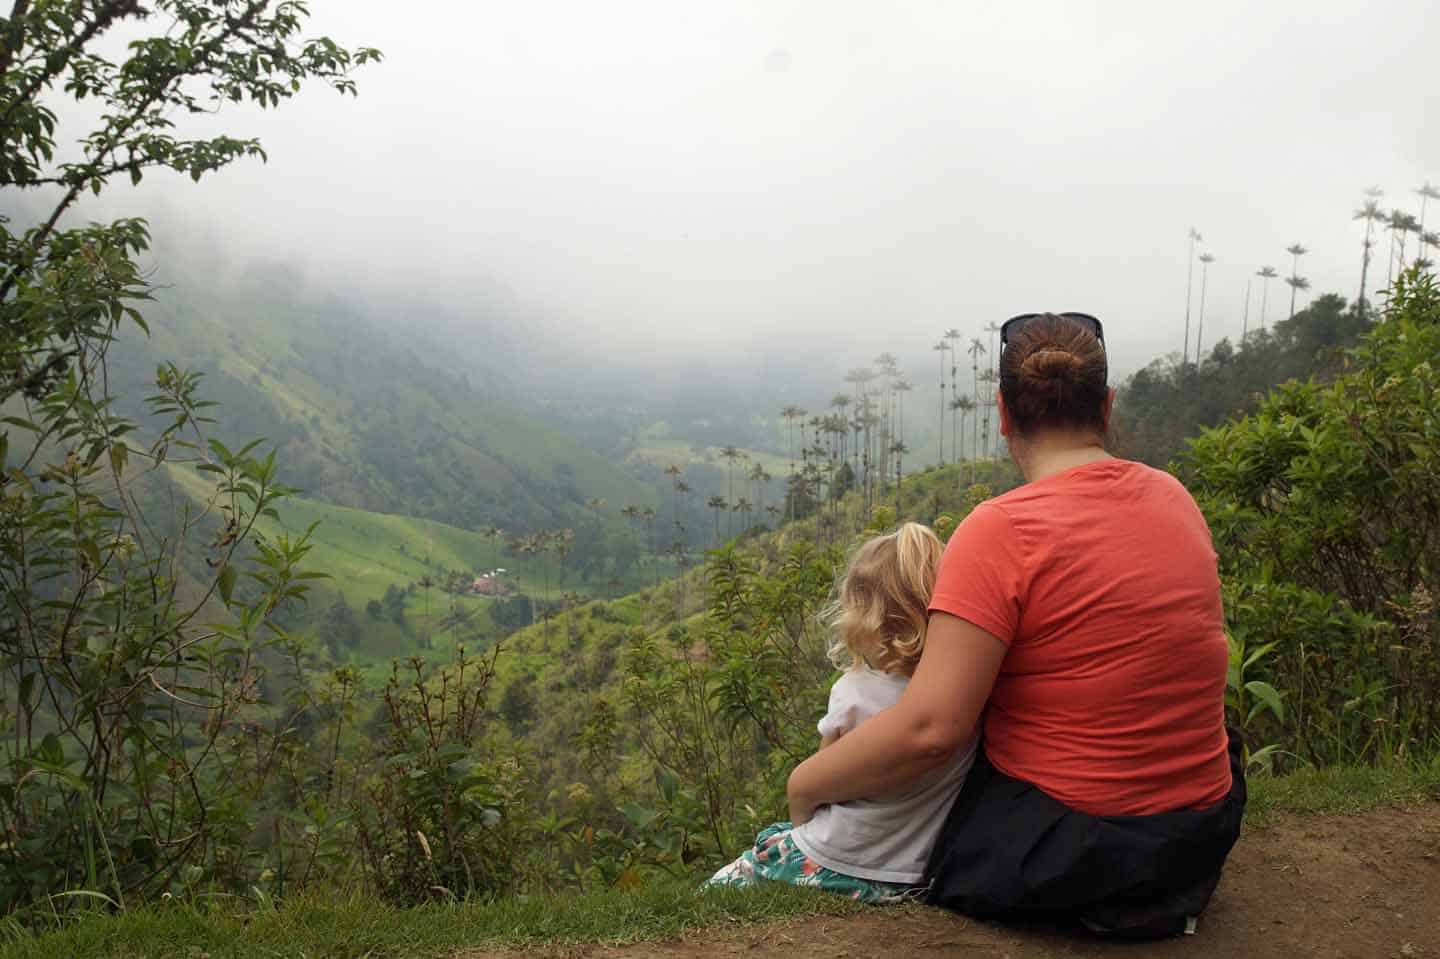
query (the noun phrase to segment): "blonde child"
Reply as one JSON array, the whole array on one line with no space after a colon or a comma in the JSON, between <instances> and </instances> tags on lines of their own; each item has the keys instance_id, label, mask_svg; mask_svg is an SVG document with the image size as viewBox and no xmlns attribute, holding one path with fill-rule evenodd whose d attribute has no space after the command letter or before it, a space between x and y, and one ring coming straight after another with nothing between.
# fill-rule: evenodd
<instances>
[{"instance_id":1,"label":"blonde child","mask_svg":"<svg viewBox=\"0 0 1440 959\"><path fill-rule=\"evenodd\" d=\"M900 799L855 801L821 808L809 822L793 827L788 821L774 824L760 833L754 846L709 879L708 885L743 886L766 880L818 887L869 902L894 900L911 891L921 879L930 848L975 759L976 739L972 740L949 762ZM929 601L944 546L931 530L923 525L908 522L893 534L877 537L861 545L852 556L827 617L836 632L830 658L844 671L831 689L828 711L818 724L822 749L900 699L924 647Z\"/></svg>"}]
</instances>

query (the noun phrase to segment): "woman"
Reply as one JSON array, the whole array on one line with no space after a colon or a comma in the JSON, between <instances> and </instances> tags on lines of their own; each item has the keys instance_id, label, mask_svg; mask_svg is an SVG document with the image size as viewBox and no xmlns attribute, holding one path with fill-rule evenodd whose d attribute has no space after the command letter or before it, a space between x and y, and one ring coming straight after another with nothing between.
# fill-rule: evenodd
<instances>
[{"instance_id":1,"label":"woman","mask_svg":"<svg viewBox=\"0 0 1440 959\"><path fill-rule=\"evenodd\" d=\"M975 508L950 539L930 607L929 639L909 686L896 705L800 765L788 781L792 820L804 823L819 805L900 794L965 743L983 715L983 754L948 817L927 867L932 902L979 917L1078 920L1097 932L1139 938L1174 934L1189 927L1210 898L1238 832L1246 794L1236 741L1226 735L1223 702L1228 658L1214 550L1203 517L1183 486L1166 473L1110 456L1104 446L1112 406L1101 322L1091 316L1024 314L1001 327L999 424L1027 484Z\"/></svg>"}]
</instances>

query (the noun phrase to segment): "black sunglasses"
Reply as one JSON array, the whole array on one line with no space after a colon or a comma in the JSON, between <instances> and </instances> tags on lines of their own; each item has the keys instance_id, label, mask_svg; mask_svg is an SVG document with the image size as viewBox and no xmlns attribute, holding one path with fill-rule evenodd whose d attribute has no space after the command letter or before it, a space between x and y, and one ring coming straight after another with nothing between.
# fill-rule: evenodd
<instances>
[{"instance_id":1,"label":"black sunglasses","mask_svg":"<svg viewBox=\"0 0 1440 959\"><path fill-rule=\"evenodd\" d=\"M1104 342L1103 327L1101 321L1095 316L1080 312L1063 312L1055 315L1076 321L1089 328L1103 346ZM1007 345L1010 332L1013 328L1017 332L1024 324L1047 314L1035 313L1028 313L1015 316L1005 322L1000 328L1000 344L1002 349Z\"/></svg>"}]
</instances>

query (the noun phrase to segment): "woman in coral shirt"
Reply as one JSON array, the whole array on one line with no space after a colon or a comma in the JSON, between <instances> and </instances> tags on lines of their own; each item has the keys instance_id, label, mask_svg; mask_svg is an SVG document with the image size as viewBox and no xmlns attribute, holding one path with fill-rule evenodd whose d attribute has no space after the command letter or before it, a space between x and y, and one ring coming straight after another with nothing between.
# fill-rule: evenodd
<instances>
[{"instance_id":1,"label":"woman in coral shirt","mask_svg":"<svg viewBox=\"0 0 1440 959\"><path fill-rule=\"evenodd\" d=\"M790 779L791 818L803 823L818 805L896 794L941 763L982 723L984 753L948 817L929 863L931 901L978 917L1077 920L1096 932L1140 938L1190 930L1215 889L1224 860L1238 835L1246 793L1237 742L1225 732L1223 703L1228 657L1215 556L1205 521L1183 485L1164 472L1110 456L1104 446L1112 404L1101 323L1086 314L1030 314L1010 320L1001 330L999 420L1027 484L978 506L959 527L948 544L931 604L930 641L901 701L799 766Z\"/></svg>"}]
</instances>

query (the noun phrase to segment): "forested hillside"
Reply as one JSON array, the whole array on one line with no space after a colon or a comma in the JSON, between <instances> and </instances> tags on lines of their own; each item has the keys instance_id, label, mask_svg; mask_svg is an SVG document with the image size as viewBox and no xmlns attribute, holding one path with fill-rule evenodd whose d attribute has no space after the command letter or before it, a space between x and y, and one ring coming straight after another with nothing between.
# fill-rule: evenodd
<instances>
[{"instance_id":1,"label":"forested hillside","mask_svg":"<svg viewBox=\"0 0 1440 959\"><path fill-rule=\"evenodd\" d=\"M1252 410L1270 389L1290 379L1329 378L1344 367L1344 348L1354 345L1370 323L1340 296L1329 294L1320 296L1301 311L1267 329L1256 329L1237 345L1224 338L1199 362L1183 363L1173 357L1159 358L1127 379L1120 387L1114 431L1118 449L1125 455L1163 468L1177 458L1202 428L1216 426L1232 416Z\"/></svg>"}]
</instances>

